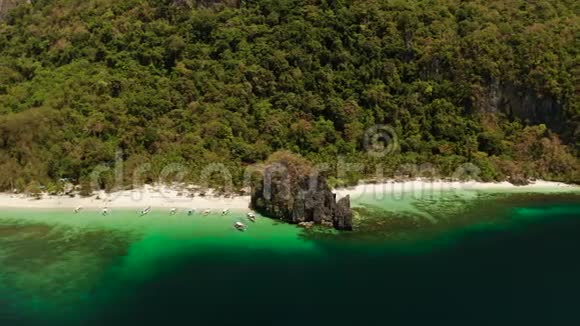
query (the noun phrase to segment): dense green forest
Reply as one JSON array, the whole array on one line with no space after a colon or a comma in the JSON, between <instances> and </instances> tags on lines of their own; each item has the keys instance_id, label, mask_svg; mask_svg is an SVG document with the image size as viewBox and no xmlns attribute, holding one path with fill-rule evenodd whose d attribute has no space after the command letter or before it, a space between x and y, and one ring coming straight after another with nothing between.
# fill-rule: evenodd
<instances>
[{"instance_id":1,"label":"dense green forest","mask_svg":"<svg viewBox=\"0 0 580 326\"><path fill-rule=\"evenodd\" d=\"M298 153L314 162L367 162L365 170L343 176L351 181L371 175L380 163L386 176L395 175L401 165L432 163L442 175L450 175L459 164L470 162L481 168L480 178L487 181L518 177L580 182L578 156L580 112L580 4L573 0L366 0L244 0L239 8L219 6L202 9L177 0L38 0L13 9L0 24L0 189L35 187L40 184L54 187L62 177L84 183L95 166L113 163L118 152L122 152L127 183L135 169L143 163L151 163L145 180L156 181L164 165L178 162L191 168L187 179L195 183L206 163L224 163L232 172L236 183L241 185L244 167L263 160L281 148ZM399 139L396 150L383 157L367 155L364 146L365 131L376 125L391 125ZM112 175L103 179L104 186L112 186Z\"/></svg>"}]
</instances>

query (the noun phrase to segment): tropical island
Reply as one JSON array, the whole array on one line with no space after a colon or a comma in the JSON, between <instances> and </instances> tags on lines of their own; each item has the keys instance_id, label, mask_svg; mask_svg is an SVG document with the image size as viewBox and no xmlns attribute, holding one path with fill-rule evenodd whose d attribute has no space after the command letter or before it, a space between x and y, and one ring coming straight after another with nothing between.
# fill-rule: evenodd
<instances>
[{"instance_id":1,"label":"tropical island","mask_svg":"<svg viewBox=\"0 0 580 326\"><path fill-rule=\"evenodd\" d=\"M0 326L146 325L427 325L578 325L580 225L580 46L579 1L565 0L71 0L0 0Z\"/></svg>"},{"instance_id":2,"label":"tropical island","mask_svg":"<svg viewBox=\"0 0 580 326\"><path fill-rule=\"evenodd\" d=\"M451 177L460 165L470 163L479 168L478 181L523 183L535 179L579 183L578 139L577 46L578 19L572 2L544 0L539 2L466 1L243 1L229 5L216 0L200 6L194 1L52 1L25 1L1 15L0 34L0 190L22 192L61 191L63 179L88 189L95 169L100 169L98 187L109 190L134 183L135 174L144 183L177 181L165 167L173 163L186 169L178 181L200 184L208 165L223 165L230 173L233 188L243 188L245 167L265 161L274 151L289 150L316 164L327 164L331 187L357 184L357 180L372 179L380 168L383 178L422 176L424 164L440 178ZM390 143L385 155L368 155L380 141ZM114 161L124 162L123 180L115 179ZM340 173L340 162L364 167ZM209 177L212 188L225 186L220 178Z\"/></svg>"}]
</instances>

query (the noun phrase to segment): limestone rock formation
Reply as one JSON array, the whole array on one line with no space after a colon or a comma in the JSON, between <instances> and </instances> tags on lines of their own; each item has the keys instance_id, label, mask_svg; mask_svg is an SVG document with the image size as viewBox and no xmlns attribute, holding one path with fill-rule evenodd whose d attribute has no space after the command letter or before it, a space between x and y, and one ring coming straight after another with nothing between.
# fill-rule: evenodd
<instances>
[{"instance_id":1,"label":"limestone rock formation","mask_svg":"<svg viewBox=\"0 0 580 326\"><path fill-rule=\"evenodd\" d=\"M325 177L314 174L303 174L303 169L296 169L291 163L283 161L268 165L264 170L262 178L253 187L251 202L251 207L262 215L286 221L290 223L306 225L305 223L311 222L315 224L331 226L340 230L352 230L352 212L350 208L350 200L348 196L337 201L335 195L328 185Z\"/></svg>"},{"instance_id":2,"label":"limestone rock formation","mask_svg":"<svg viewBox=\"0 0 580 326\"><path fill-rule=\"evenodd\" d=\"M565 127L566 116L563 104L556 99L550 96L540 96L530 88L517 87L512 83L494 80L480 95L476 96L476 105L481 111L494 114L502 113L511 119L519 119L528 124L545 124L550 128L558 132L562 132Z\"/></svg>"}]
</instances>

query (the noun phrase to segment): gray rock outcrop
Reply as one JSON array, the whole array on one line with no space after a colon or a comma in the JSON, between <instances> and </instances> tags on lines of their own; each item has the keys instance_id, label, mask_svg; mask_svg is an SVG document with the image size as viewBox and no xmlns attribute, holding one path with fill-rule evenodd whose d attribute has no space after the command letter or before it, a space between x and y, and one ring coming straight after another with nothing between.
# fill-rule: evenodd
<instances>
[{"instance_id":1,"label":"gray rock outcrop","mask_svg":"<svg viewBox=\"0 0 580 326\"><path fill-rule=\"evenodd\" d=\"M545 124L551 129L557 132L562 132L565 127L566 118L564 106L561 102L549 95L540 96L530 88L518 87L509 82L500 82L496 80L489 85L481 95L477 97L476 105L481 111L494 114L502 113L511 119L518 119L528 124Z\"/></svg>"},{"instance_id":2,"label":"gray rock outcrop","mask_svg":"<svg viewBox=\"0 0 580 326\"><path fill-rule=\"evenodd\" d=\"M302 175L298 176L288 175L287 170L282 164L268 166L265 170L263 177L253 188L251 200L251 208L263 215L296 224L310 223L332 227L339 230L352 230L352 212L350 208L350 200L348 196L341 199L337 202L336 195L331 190L323 176Z\"/></svg>"}]
</instances>

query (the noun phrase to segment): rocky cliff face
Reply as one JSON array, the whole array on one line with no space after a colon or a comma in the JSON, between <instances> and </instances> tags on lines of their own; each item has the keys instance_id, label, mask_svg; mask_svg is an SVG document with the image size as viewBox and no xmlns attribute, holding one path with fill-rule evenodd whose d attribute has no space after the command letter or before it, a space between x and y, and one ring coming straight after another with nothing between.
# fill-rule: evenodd
<instances>
[{"instance_id":1,"label":"rocky cliff face","mask_svg":"<svg viewBox=\"0 0 580 326\"><path fill-rule=\"evenodd\" d=\"M483 95L479 97L476 104L478 108L486 112L493 113L502 113L511 119L519 119L528 124L545 124L551 129L555 131L563 131L566 119L564 107L561 102L550 96L540 96L531 89L521 89L516 87L511 83L503 83L496 81L489 85Z\"/></svg>"},{"instance_id":2,"label":"rocky cliff face","mask_svg":"<svg viewBox=\"0 0 580 326\"><path fill-rule=\"evenodd\" d=\"M281 171L289 171L283 166L281 170L279 165L273 165L266 168L263 179L256 184L252 192L251 207L258 212L263 215L296 224L305 223L319 224L333 227L340 230L352 230L352 212L350 208L350 197L345 197L336 202L336 196L330 189L324 177L320 176L290 176L285 173L277 173Z\"/></svg>"},{"instance_id":3,"label":"rocky cliff face","mask_svg":"<svg viewBox=\"0 0 580 326\"><path fill-rule=\"evenodd\" d=\"M0 19L4 18L8 12L10 10L23 3L30 3L33 1L31 0L0 0Z\"/></svg>"}]
</instances>

